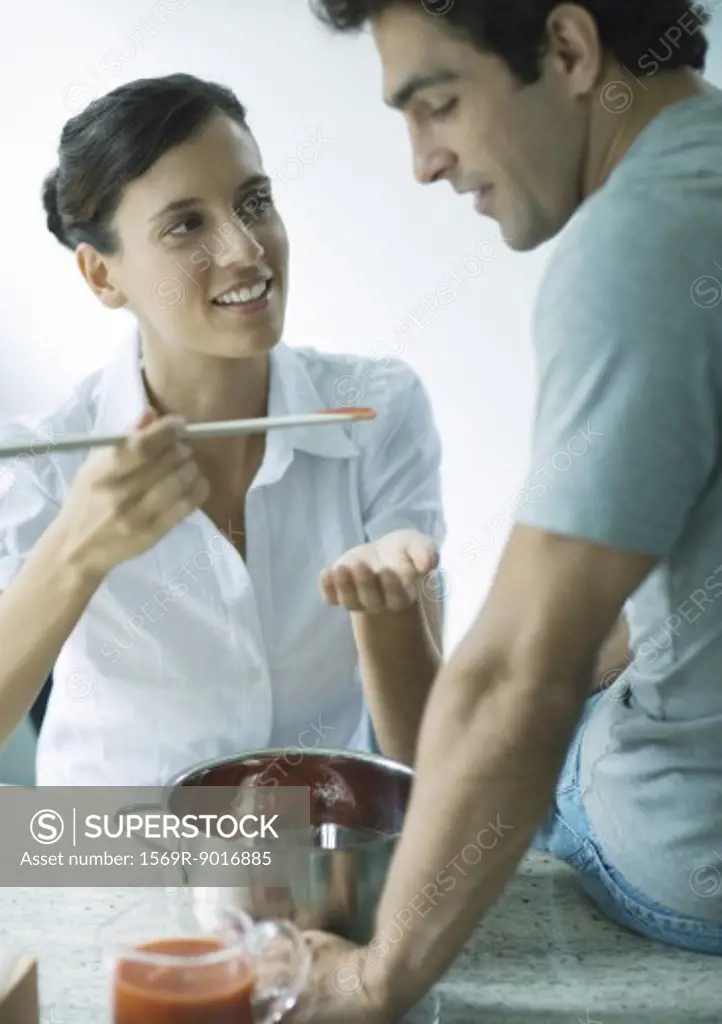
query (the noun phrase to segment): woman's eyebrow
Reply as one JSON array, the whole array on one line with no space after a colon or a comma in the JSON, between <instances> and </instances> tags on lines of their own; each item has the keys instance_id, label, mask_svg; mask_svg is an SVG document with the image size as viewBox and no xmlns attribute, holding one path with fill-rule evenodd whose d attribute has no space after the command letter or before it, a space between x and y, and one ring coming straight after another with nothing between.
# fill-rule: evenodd
<instances>
[{"instance_id":1,"label":"woman's eyebrow","mask_svg":"<svg viewBox=\"0 0 722 1024\"><path fill-rule=\"evenodd\" d=\"M181 212L201 202L199 198L193 197L189 197L171 201L167 204L150 218L151 222L158 221L170 213Z\"/></svg>"},{"instance_id":2,"label":"woman's eyebrow","mask_svg":"<svg viewBox=\"0 0 722 1024\"><path fill-rule=\"evenodd\" d=\"M174 200L165 205L161 210L151 216L151 222L155 222L162 219L169 214L174 213L182 212L203 202L199 197L185 197ZM271 182L267 175L259 174L253 174L240 185L237 191L239 193L245 192L252 188L261 186L265 187L269 187Z\"/></svg>"},{"instance_id":3,"label":"woman's eyebrow","mask_svg":"<svg viewBox=\"0 0 722 1024\"><path fill-rule=\"evenodd\" d=\"M244 192L254 187L262 186L266 187L270 186L271 182L270 178L264 174L254 174L241 184L238 191L240 192Z\"/></svg>"}]
</instances>

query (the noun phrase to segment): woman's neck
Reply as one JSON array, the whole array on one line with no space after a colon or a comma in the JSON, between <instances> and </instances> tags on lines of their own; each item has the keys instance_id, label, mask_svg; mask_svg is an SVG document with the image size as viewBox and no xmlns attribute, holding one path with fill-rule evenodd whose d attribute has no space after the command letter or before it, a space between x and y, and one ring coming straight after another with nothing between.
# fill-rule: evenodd
<instances>
[{"instance_id":1,"label":"woman's neck","mask_svg":"<svg viewBox=\"0 0 722 1024\"><path fill-rule=\"evenodd\" d=\"M150 404L160 414L172 413L180 415L189 423L261 417L267 415L270 371L269 354L262 352L245 358L225 359L184 351L169 359L154 347L143 345L143 377ZM212 472L215 466L225 467L226 473L233 467L243 476L243 467L250 460L257 461L260 438L254 434L232 438L217 438L194 442L200 461Z\"/></svg>"},{"instance_id":2,"label":"woman's neck","mask_svg":"<svg viewBox=\"0 0 722 1024\"><path fill-rule=\"evenodd\" d=\"M143 354L143 378L151 405L161 413L172 413L182 415L189 423L262 416L266 414L268 402L269 376L269 356L266 352L240 359L225 359L202 356L185 351L172 360L161 358L153 349L145 348Z\"/></svg>"}]
</instances>

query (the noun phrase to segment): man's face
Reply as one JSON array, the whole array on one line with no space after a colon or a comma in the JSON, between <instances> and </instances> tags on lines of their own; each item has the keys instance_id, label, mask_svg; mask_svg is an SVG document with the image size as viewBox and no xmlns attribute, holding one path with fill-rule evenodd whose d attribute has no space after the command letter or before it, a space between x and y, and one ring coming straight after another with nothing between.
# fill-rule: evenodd
<instances>
[{"instance_id":1,"label":"man's face","mask_svg":"<svg viewBox=\"0 0 722 1024\"><path fill-rule=\"evenodd\" d=\"M409 129L416 177L424 184L446 178L457 192L472 192L477 211L496 220L507 243L515 250L530 250L552 238L562 229L582 200L591 100L599 71L599 53L594 51L594 34L583 12L568 6L557 13L549 51L543 59L541 80L530 86L522 86L499 57L481 52L444 29L444 17L433 17L422 10L399 3L374 19L372 27L383 68L385 100L403 111Z\"/></svg>"}]
</instances>

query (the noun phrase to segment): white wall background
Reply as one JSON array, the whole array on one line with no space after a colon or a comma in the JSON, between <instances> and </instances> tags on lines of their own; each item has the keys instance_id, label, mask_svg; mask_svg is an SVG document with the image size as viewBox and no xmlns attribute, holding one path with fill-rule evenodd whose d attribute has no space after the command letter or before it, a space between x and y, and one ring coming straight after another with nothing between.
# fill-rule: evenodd
<instances>
[{"instance_id":1,"label":"white wall background","mask_svg":"<svg viewBox=\"0 0 722 1024\"><path fill-rule=\"evenodd\" d=\"M247 106L291 237L292 265L287 341L341 351L399 355L419 370L431 393L444 443L444 482L450 532L445 554L450 583L448 640L453 646L469 624L488 587L506 535L503 527L480 559L459 553L471 536L488 537L483 528L524 480L534 389L529 325L535 293L550 248L520 257L502 249L493 223L478 218L447 186L424 189L414 183L403 120L383 107L377 56L370 40L333 37L322 28L299 0L131 0L107 5L88 0L40 0L13 8L14 25L0 36L4 88L0 92L4 160L0 161L4 240L0 255L0 416L43 409L78 379L107 360L129 321L98 306L80 279L71 256L46 232L39 194L43 175L55 164L55 148L63 122L95 96L136 77L186 71L231 85ZM722 85L722 13L715 15L711 80ZM421 306L443 282L455 290L455 300L430 313ZM480 245L486 263L473 258Z\"/></svg>"}]
</instances>

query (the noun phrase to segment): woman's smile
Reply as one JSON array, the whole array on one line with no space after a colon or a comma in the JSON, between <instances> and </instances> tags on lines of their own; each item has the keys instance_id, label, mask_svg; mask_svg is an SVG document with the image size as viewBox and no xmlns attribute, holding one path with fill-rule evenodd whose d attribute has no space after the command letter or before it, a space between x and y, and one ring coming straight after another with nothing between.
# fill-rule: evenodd
<instances>
[{"instance_id":1,"label":"woman's smile","mask_svg":"<svg viewBox=\"0 0 722 1024\"><path fill-rule=\"evenodd\" d=\"M253 284L238 285L224 292L211 301L214 306L218 308L224 313L236 316L245 316L258 314L267 310L273 287L273 280L270 276Z\"/></svg>"}]
</instances>

